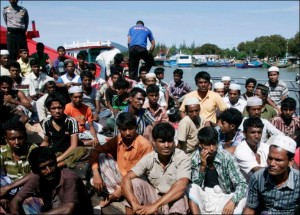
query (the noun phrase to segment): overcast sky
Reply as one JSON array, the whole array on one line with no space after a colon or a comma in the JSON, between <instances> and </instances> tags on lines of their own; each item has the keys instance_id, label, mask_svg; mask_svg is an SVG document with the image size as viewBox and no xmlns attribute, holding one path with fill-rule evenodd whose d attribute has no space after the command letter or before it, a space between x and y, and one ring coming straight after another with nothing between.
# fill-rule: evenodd
<instances>
[{"instance_id":1,"label":"overcast sky","mask_svg":"<svg viewBox=\"0 0 300 215\"><path fill-rule=\"evenodd\" d=\"M212 43L217 45L221 48L229 48L236 47L240 42L253 40L257 37L278 34L286 38L292 38L299 30L299 1L186 1L68 1L27 1L25 0L18 3L27 9L31 20L35 20L37 28L40 32L40 38L36 39L53 48L75 41L84 42L87 40L91 41L108 40L127 46L127 37L128 29L135 24L138 19L144 21L146 27L151 29L156 41L170 46L174 44L178 46L184 42L189 45L194 41L197 46L206 43ZM1 1L1 14L3 10L3 7L9 5L9 1ZM1 25L6 27L2 16L1 16Z\"/></svg>"}]
</instances>

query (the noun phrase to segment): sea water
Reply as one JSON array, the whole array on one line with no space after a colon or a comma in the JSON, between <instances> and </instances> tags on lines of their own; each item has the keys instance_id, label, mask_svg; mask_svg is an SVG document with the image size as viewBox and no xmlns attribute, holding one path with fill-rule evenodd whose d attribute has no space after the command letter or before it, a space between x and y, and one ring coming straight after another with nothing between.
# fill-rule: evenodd
<instances>
[{"instance_id":1,"label":"sea water","mask_svg":"<svg viewBox=\"0 0 300 215\"><path fill-rule=\"evenodd\" d=\"M240 69L233 67L192 67L190 68L179 68L183 70L183 81L187 82L193 90L197 89L194 78L197 73L201 71L205 71L209 73L215 82L220 81L222 76L230 76L232 81L233 80L238 84L242 85L242 93L246 92L245 91L245 80L248 78L255 78L259 83L264 84L268 79L268 68L254 68ZM279 79L285 81L289 88L290 89L289 96L297 100L297 110L298 116L300 112L299 107L299 86L295 80L296 75L299 74L300 68L287 67L289 68L280 68ZM164 81L169 84L173 79L173 71L179 67L162 67L166 70L164 71L165 76ZM156 67L152 67L151 72L153 72Z\"/></svg>"}]
</instances>

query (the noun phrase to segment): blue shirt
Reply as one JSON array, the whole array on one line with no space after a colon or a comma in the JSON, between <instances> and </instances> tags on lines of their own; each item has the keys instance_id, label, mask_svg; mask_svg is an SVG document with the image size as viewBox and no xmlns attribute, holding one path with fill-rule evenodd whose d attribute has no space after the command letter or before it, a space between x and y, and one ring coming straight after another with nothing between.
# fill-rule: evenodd
<instances>
[{"instance_id":1,"label":"blue shirt","mask_svg":"<svg viewBox=\"0 0 300 215\"><path fill-rule=\"evenodd\" d=\"M268 172L268 168L263 168L252 175L249 182L249 188L246 206L252 209L256 209L260 206L262 206L262 210L268 214L293 214L296 208L299 203L299 190L300 192L299 183L299 171L292 168L291 167L287 181L280 187L276 187L270 176Z\"/></svg>"},{"instance_id":2,"label":"blue shirt","mask_svg":"<svg viewBox=\"0 0 300 215\"><path fill-rule=\"evenodd\" d=\"M149 38L149 42L150 41L154 40L153 34L152 34L151 30L146 27L143 26L139 24L135 26L134 26L129 29L128 36L132 37L131 38L129 46L131 47L132 46L137 45L142 47L147 48L147 38Z\"/></svg>"}]
</instances>

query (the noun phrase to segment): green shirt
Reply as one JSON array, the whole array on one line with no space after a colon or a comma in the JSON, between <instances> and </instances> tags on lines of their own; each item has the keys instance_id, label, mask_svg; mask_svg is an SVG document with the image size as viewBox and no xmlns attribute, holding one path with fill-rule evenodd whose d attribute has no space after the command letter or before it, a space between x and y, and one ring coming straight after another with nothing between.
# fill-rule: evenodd
<instances>
[{"instance_id":1,"label":"green shirt","mask_svg":"<svg viewBox=\"0 0 300 215\"><path fill-rule=\"evenodd\" d=\"M247 188L248 188L246 181L244 177L240 171L239 167L233 156L225 150L218 148L217 153L213 162L214 167L215 167L218 174L218 179L219 185L223 191L224 191L228 194L233 192L234 194L231 200L236 204L243 198L246 197ZM197 150L193 153L192 160L192 182L198 185L204 189L204 183L206 172L200 172L200 168L201 160L199 150Z\"/></svg>"},{"instance_id":2,"label":"green shirt","mask_svg":"<svg viewBox=\"0 0 300 215\"><path fill-rule=\"evenodd\" d=\"M269 120L271 119L276 116L277 116L277 113L275 109L271 106L267 104L264 104L266 105L262 108L261 113L261 118L271 121ZM247 109L246 111L246 107L243 112L243 117L248 117L249 115Z\"/></svg>"},{"instance_id":3,"label":"green shirt","mask_svg":"<svg viewBox=\"0 0 300 215\"><path fill-rule=\"evenodd\" d=\"M1 175L7 175L13 181L14 181L23 177L27 174L31 172L30 166L28 160L28 156L32 149L39 147L35 144L31 143L27 143L27 149L23 156L22 154L19 161L15 161L13 157L11 148L8 144L1 146L0 151L0 163Z\"/></svg>"}]
</instances>

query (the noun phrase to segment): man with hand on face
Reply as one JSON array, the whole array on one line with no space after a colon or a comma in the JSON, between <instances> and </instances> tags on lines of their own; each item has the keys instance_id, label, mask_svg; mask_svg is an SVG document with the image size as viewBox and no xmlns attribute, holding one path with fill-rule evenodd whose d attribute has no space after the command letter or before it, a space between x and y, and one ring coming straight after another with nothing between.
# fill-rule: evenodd
<instances>
[{"instance_id":1,"label":"man with hand on face","mask_svg":"<svg viewBox=\"0 0 300 215\"><path fill-rule=\"evenodd\" d=\"M188 192L190 209L192 214L204 214L208 213L213 214L240 214L244 208L247 186L246 181L240 171L237 163L234 159L233 156L226 151L218 147L218 132L212 127L204 127L199 131L198 136L200 150L195 151L192 158L192 183L189 188Z\"/></svg>"},{"instance_id":2,"label":"man with hand on face","mask_svg":"<svg viewBox=\"0 0 300 215\"><path fill-rule=\"evenodd\" d=\"M125 202L126 210L126 214L187 214L188 210L188 204L185 192L190 181L191 169L191 162L188 156L181 150L176 148L174 142L175 128L170 124L165 122L155 125L152 131L152 135L154 140L155 150L142 158L123 179L122 184L122 190L127 201ZM146 177L147 181L141 179L142 177Z\"/></svg>"},{"instance_id":3,"label":"man with hand on face","mask_svg":"<svg viewBox=\"0 0 300 215\"><path fill-rule=\"evenodd\" d=\"M242 213L246 215L255 214L298 214L299 207L300 193L299 171L290 167L292 164L296 149L296 142L289 137L282 135L278 135L276 136L272 136L267 143L270 145L268 157L267 161L268 167L261 169L252 175L249 182L249 186L246 206Z\"/></svg>"},{"instance_id":4,"label":"man with hand on face","mask_svg":"<svg viewBox=\"0 0 300 215\"><path fill-rule=\"evenodd\" d=\"M76 173L66 168L62 169L58 168L55 154L52 150L46 147L39 147L31 151L29 158L29 162L32 172L30 180L24 185L22 189L12 200L10 206L11 214L18 214L22 213L22 209L21 205L24 201L27 198L35 195L41 197L43 201L43 205L39 211L35 211L36 213L57 214L76 214L80 215L85 214L93 214L93 207L87 191L82 181Z\"/></svg>"}]
</instances>

